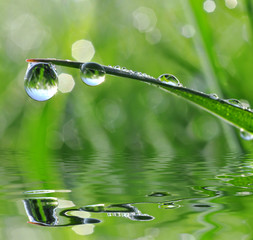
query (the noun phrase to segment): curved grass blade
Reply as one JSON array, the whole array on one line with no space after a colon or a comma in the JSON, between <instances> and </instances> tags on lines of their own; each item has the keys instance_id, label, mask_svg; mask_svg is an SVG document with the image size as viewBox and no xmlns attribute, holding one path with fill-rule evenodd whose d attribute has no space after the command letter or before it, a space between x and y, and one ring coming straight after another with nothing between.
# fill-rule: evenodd
<instances>
[{"instance_id":1,"label":"curved grass blade","mask_svg":"<svg viewBox=\"0 0 253 240\"><path fill-rule=\"evenodd\" d=\"M129 70L104 66L103 66L107 74L128 78L134 79L152 84L160 87L160 88L185 99L227 122L240 129L242 129L248 132L253 133L253 111L250 109L246 109L239 105L233 104L226 100L220 99L217 97L184 87L180 86L174 86L146 74ZM28 59L27 62L46 62L54 64L68 67L79 68L84 63L66 60L48 59Z\"/></svg>"},{"instance_id":2,"label":"curved grass blade","mask_svg":"<svg viewBox=\"0 0 253 240\"><path fill-rule=\"evenodd\" d=\"M253 112L249 109L245 109L242 107L234 105L225 100L221 99L215 99L210 95L194 90L182 87L166 86L163 85L160 87L193 103L209 112L214 115L222 119L240 129L253 133Z\"/></svg>"}]
</instances>

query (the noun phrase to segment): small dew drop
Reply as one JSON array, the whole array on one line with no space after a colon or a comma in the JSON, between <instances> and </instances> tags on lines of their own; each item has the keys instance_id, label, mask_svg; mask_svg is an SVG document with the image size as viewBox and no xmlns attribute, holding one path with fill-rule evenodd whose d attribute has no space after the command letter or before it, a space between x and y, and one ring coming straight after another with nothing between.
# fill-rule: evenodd
<instances>
[{"instance_id":1,"label":"small dew drop","mask_svg":"<svg viewBox=\"0 0 253 240\"><path fill-rule=\"evenodd\" d=\"M103 67L99 64L91 62L87 63L84 63L81 67L81 78L84 83L90 86L96 86L104 82L105 78L105 71Z\"/></svg>"},{"instance_id":2,"label":"small dew drop","mask_svg":"<svg viewBox=\"0 0 253 240\"><path fill-rule=\"evenodd\" d=\"M224 101L226 101L226 102L234 106L241 108L243 108L243 105L239 100L235 99L228 99Z\"/></svg>"},{"instance_id":3,"label":"small dew drop","mask_svg":"<svg viewBox=\"0 0 253 240\"><path fill-rule=\"evenodd\" d=\"M168 85L174 86L178 86L176 87L180 86L181 87L182 85L176 77L170 74L163 74L159 76L158 79L160 81Z\"/></svg>"},{"instance_id":4,"label":"small dew drop","mask_svg":"<svg viewBox=\"0 0 253 240\"><path fill-rule=\"evenodd\" d=\"M218 95L214 93L210 94L209 93L210 98L215 100L219 99Z\"/></svg>"},{"instance_id":5,"label":"small dew drop","mask_svg":"<svg viewBox=\"0 0 253 240\"><path fill-rule=\"evenodd\" d=\"M242 139L243 137L243 139L248 141L253 140L253 134L252 134L248 132L243 129L240 129L240 135Z\"/></svg>"},{"instance_id":6,"label":"small dew drop","mask_svg":"<svg viewBox=\"0 0 253 240\"><path fill-rule=\"evenodd\" d=\"M28 95L33 99L39 101L44 101L48 100L54 96L57 92L58 82L58 77L55 68L51 64L47 63L30 63L28 66L27 72L26 72L24 80L24 87Z\"/></svg>"}]
</instances>

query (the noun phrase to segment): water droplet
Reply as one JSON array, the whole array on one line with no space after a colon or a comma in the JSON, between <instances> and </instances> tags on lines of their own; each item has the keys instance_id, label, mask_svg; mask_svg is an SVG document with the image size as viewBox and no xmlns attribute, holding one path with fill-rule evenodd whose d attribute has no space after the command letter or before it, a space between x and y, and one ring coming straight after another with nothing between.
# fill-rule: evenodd
<instances>
[{"instance_id":1,"label":"water droplet","mask_svg":"<svg viewBox=\"0 0 253 240\"><path fill-rule=\"evenodd\" d=\"M58 81L58 77L55 69L51 64L47 63L32 63L28 65L28 67L24 80L25 80L24 85L26 91L29 96L33 99L39 101L44 101L48 100L53 97L56 93L57 91Z\"/></svg>"},{"instance_id":2,"label":"water droplet","mask_svg":"<svg viewBox=\"0 0 253 240\"><path fill-rule=\"evenodd\" d=\"M160 81L168 85L175 86L182 86L182 85L176 77L170 74L163 74L159 76L158 79Z\"/></svg>"},{"instance_id":3,"label":"water droplet","mask_svg":"<svg viewBox=\"0 0 253 240\"><path fill-rule=\"evenodd\" d=\"M248 132L243 129L240 129L240 135L243 139L248 141L253 140L253 134L252 134Z\"/></svg>"},{"instance_id":4,"label":"water droplet","mask_svg":"<svg viewBox=\"0 0 253 240\"><path fill-rule=\"evenodd\" d=\"M225 100L226 102L234 106L238 107L243 108L243 106L241 102L239 100L235 99L229 99Z\"/></svg>"},{"instance_id":5,"label":"water droplet","mask_svg":"<svg viewBox=\"0 0 253 240\"><path fill-rule=\"evenodd\" d=\"M84 83L90 86L96 86L104 82L105 78L105 71L103 67L99 64L91 62L87 63L84 63L81 67L81 78Z\"/></svg>"},{"instance_id":6,"label":"water droplet","mask_svg":"<svg viewBox=\"0 0 253 240\"><path fill-rule=\"evenodd\" d=\"M242 108L245 110L251 111L250 105L248 101L244 100L241 100Z\"/></svg>"},{"instance_id":7,"label":"water droplet","mask_svg":"<svg viewBox=\"0 0 253 240\"><path fill-rule=\"evenodd\" d=\"M209 94L210 98L215 100L219 99L218 95L214 93L210 93L212 94Z\"/></svg>"}]
</instances>

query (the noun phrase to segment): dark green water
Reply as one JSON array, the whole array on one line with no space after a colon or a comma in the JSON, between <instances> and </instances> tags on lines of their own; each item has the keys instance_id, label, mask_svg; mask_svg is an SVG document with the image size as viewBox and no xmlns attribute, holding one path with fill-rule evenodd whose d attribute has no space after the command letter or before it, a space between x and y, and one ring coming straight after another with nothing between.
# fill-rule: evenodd
<instances>
[{"instance_id":1,"label":"dark green water","mask_svg":"<svg viewBox=\"0 0 253 240\"><path fill-rule=\"evenodd\" d=\"M47 154L39 157L32 153L8 152L1 152L0 227L1 239L157 239L180 239L184 240L203 239L253 239L253 197L253 157L249 155L228 154L224 156L176 156L170 155L136 156L127 154L109 155L103 153L95 155L86 155L82 153L70 154Z\"/></svg>"}]
</instances>

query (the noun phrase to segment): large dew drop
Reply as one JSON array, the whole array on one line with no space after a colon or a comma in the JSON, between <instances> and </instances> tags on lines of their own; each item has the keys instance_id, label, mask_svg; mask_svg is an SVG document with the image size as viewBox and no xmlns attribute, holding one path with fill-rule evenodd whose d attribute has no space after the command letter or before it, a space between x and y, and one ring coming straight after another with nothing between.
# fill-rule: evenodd
<instances>
[{"instance_id":1,"label":"large dew drop","mask_svg":"<svg viewBox=\"0 0 253 240\"><path fill-rule=\"evenodd\" d=\"M181 87L182 85L176 77L170 74L163 74L159 76L158 79L160 81L168 85L175 86L179 86Z\"/></svg>"},{"instance_id":2,"label":"large dew drop","mask_svg":"<svg viewBox=\"0 0 253 240\"><path fill-rule=\"evenodd\" d=\"M32 99L39 101L44 101L48 100L53 97L56 93L57 91L58 81L58 77L56 71L52 65L48 63L32 63L28 65L28 67L24 80L24 86L27 93Z\"/></svg>"},{"instance_id":3,"label":"large dew drop","mask_svg":"<svg viewBox=\"0 0 253 240\"><path fill-rule=\"evenodd\" d=\"M90 62L88 63L86 63L81 66L81 78L84 83L90 86L96 86L104 82L105 78L105 71L103 67L99 64Z\"/></svg>"}]
</instances>

